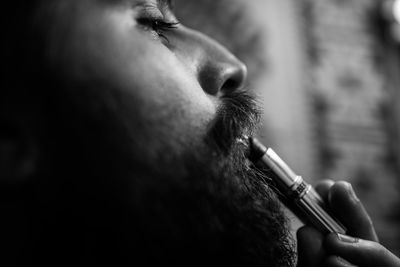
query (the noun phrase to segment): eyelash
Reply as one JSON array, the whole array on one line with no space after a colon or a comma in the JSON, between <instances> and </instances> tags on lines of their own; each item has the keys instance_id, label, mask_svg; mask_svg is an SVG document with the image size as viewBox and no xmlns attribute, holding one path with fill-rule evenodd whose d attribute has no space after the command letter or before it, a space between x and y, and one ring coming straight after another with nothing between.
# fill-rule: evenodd
<instances>
[{"instance_id":1,"label":"eyelash","mask_svg":"<svg viewBox=\"0 0 400 267\"><path fill-rule=\"evenodd\" d=\"M179 26L179 22L168 22L162 19L144 18L139 18L141 19L137 19L137 22L143 26L147 27L157 34L157 36L163 39L169 44L169 40L165 34L165 33L175 29Z\"/></svg>"}]
</instances>

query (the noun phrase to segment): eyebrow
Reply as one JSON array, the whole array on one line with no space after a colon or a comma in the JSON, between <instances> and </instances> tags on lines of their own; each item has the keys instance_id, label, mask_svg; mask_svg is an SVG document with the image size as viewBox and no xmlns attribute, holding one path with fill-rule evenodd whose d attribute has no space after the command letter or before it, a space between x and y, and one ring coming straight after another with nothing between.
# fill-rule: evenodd
<instances>
[{"instance_id":1,"label":"eyebrow","mask_svg":"<svg viewBox=\"0 0 400 267\"><path fill-rule=\"evenodd\" d=\"M172 10L173 6L172 0L157 0L157 4L162 8L166 8Z\"/></svg>"},{"instance_id":2,"label":"eyebrow","mask_svg":"<svg viewBox=\"0 0 400 267\"><path fill-rule=\"evenodd\" d=\"M172 0L157 0L155 1L157 5L160 9L166 9L173 10L174 5L174 1ZM144 5L150 0L117 0L117 2L129 2L134 4L135 5ZM107 0L112 2L114 2L111 0Z\"/></svg>"}]
</instances>

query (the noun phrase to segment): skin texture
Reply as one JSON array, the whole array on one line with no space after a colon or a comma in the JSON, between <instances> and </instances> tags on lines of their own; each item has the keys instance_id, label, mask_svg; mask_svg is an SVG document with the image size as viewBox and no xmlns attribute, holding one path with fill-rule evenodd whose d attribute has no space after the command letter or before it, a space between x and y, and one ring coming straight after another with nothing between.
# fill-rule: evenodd
<instances>
[{"instance_id":1,"label":"skin texture","mask_svg":"<svg viewBox=\"0 0 400 267\"><path fill-rule=\"evenodd\" d=\"M380 244L372 223L371 219L349 183L345 182L334 182L330 180L326 180L317 185L316 189L318 192L330 206L332 210L343 224L348 228L346 235L334 234L334 233L324 236L313 228L308 226L302 228L297 232L299 257L298 262L298 266L326 266L330 267L349 266L380 266L391 267L400 266L400 260L393 254Z\"/></svg>"},{"instance_id":2,"label":"skin texture","mask_svg":"<svg viewBox=\"0 0 400 267\"><path fill-rule=\"evenodd\" d=\"M247 75L246 67L224 48L214 41L203 35L181 25L165 34L169 41L164 40L146 25L140 25L136 20L146 12L140 5L133 8L128 4L100 4L95 1L86 1L59 10L62 14L60 18L61 29L71 24L75 27L69 27L67 32L54 29L54 49L57 55L49 59L63 65L70 81L80 83L84 80L108 83L119 89L129 102L124 105L127 115L131 114L148 116L149 128L156 124L160 130L155 133L145 128L142 136L148 140L150 133L154 150L161 150L162 144L156 144L156 140L167 139L171 135L187 140L204 134L208 123L215 117L218 106L221 104L218 96L227 91L236 90L242 86ZM173 15L168 12L164 12L168 21L175 21ZM162 13L150 9L156 17ZM175 150L179 149L180 145L176 139ZM67 16L68 12L72 12L71 16ZM144 139L137 143L144 143ZM68 62L72 58L74 62Z\"/></svg>"},{"instance_id":3,"label":"skin texture","mask_svg":"<svg viewBox=\"0 0 400 267\"><path fill-rule=\"evenodd\" d=\"M246 146L236 141L240 136L253 134L258 116L254 101L242 88L247 76L246 67L220 44L197 31L175 24L175 18L169 9L152 1L43 0L35 2L26 1L35 8L22 16L18 45L23 47L16 52L13 44L1 51L15 51L15 58L11 57L5 65L14 64L5 77L1 100L1 125L6 125L8 134L0 135L0 158L13 159L13 164L4 164L2 176L4 227L6 236L0 241L7 247L4 261L11 260L15 265L54 264L92 264L158 266L167 263L173 266L203 266L227 264L233 266L291 266L294 260L293 246L285 216L275 195L263 182L265 178L252 168L246 157ZM17 14L20 7L14 5Z\"/></svg>"},{"instance_id":4,"label":"skin texture","mask_svg":"<svg viewBox=\"0 0 400 267\"><path fill-rule=\"evenodd\" d=\"M175 0L175 10L176 15L184 24L201 32L213 38L222 44L237 57L245 63L248 69L248 82L251 88L253 81L268 73L268 60L259 55L267 53L268 42L264 32L254 16L246 1L238 0L219 0L217 4L212 0Z\"/></svg>"},{"instance_id":5,"label":"skin texture","mask_svg":"<svg viewBox=\"0 0 400 267\"><path fill-rule=\"evenodd\" d=\"M257 110L252 99L242 88L247 75L245 66L222 46L199 32L174 23L175 18L169 9L152 1L41 0L24 2L22 6L6 3L17 24L5 29L6 39L1 50L5 72L2 78L1 105L0 160L2 228L3 261L11 260L15 265L93 264L157 266L168 263L174 266L293 266L294 255L287 222L277 198L265 182L268 178L257 172L246 158L246 147L236 140L246 134L252 135L257 119ZM370 266L365 255L369 255L384 266L398 266L398 259L376 243L365 242L360 239L378 240L365 211L345 184L330 184L318 188L350 230L349 234L361 238L346 247L331 236L325 238L310 227L299 231L299 266L322 266L326 262L337 265L337 255L360 266Z\"/></svg>"}]
</instances>

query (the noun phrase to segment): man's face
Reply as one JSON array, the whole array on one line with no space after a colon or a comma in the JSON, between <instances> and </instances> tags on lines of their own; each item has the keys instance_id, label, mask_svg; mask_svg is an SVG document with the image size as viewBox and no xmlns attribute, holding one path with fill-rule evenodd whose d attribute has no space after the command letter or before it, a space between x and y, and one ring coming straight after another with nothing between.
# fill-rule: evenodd
<instances>
[{"instance_id":1,"label":"man's face","mask_svg":"<svg viewBox=\"0 0 400 267\"><path fill-rule=\"evenodd\" d=\"M134 116L133 120L139 117L146 118L144 125L135 129L137 136L142 142L150 144L157 150L163 148L162 143L172 142L175 150L182 149L182 143L205 135L207 129L221 105L221 97L225 94L241 89L246 79L246 67L223 47L211 39L200 33L179 24L171 9L169 2L152 0L142 1L89 1L65 1L58 9L54 19L59 25L54 27L51 51L55 51L51 58L65 70L72 80L78 83L88 81L106 84L116 90L124 99L127 116ZM154 127L159 128L155 132Z\"/></svg>"},{"instance_id":2,"label":"man's face","mask_svg":"<svg viewBox=\"0 0 400 267\"><path fill-rule=\"evenodd\" d=\"M97 260L110 259L117 255L123 260L156 262L160 263L167 259L177 264L194 265L224 263L241 266L282 266L291 262L291 246L284 216L271 190L262 183L265 178L253 170L246 157L247 147L237 140L253 133L258 112L253 99L243 92L247 69L241 62L215 41L179 23L171 10L169 2L151 0L131 1L59 0L50 5L45 3L38 14L51 20L51 25L41 24L45 32L45 69L49 70L51 89L44 89L47 100L53 100L46 106L51 112L47 119L51 127L44 145L44 166L39 174L40 187L39 203L49 203L37 212L45 217L55 212L52 220L46 220L44 232L56 231L58 235L46 235L42 242L49 244L63 239L67 245L72 240L82 240L73 247L82 254L83 259L94 254ZM62 235L58 230L60 221L70 226ZM63 255L58 249L51 248L54 255ZM197 261L188 263L185 258Z\"/></svg>"}]
</instances>

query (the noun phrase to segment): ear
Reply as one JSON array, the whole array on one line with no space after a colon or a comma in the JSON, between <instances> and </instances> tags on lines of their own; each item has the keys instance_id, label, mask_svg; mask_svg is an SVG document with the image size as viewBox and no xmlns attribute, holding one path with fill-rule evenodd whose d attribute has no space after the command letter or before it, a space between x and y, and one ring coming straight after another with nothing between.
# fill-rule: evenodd
<instances>
[{"instance_id":1,"label":"ear","mask_svg":"<svg viewBox=\"0 0 400 267\"><path fill-rule=\"evenodd\" d=\"M2 183L11 184L25 182L34 174L37 168L38 158L38 151L36 142L34 136L27 131L20 127L8 124L4 124L0 126L0 182Z\"/></svg>"}]
</instances>

